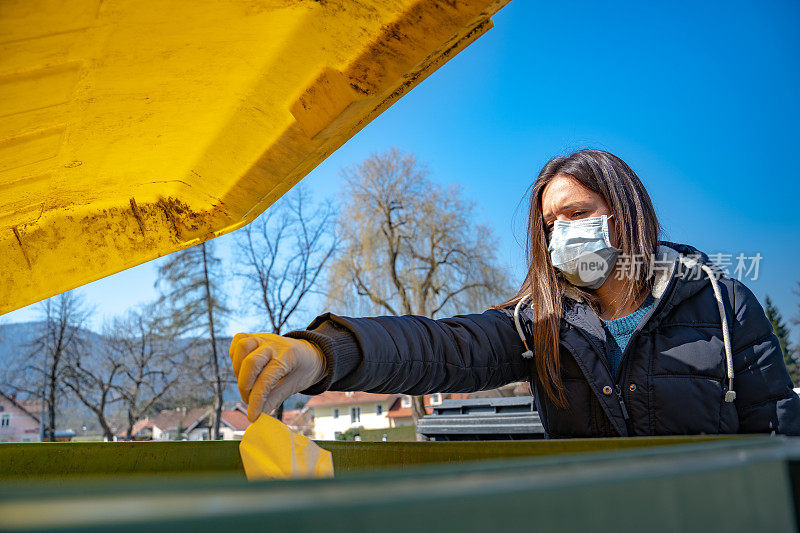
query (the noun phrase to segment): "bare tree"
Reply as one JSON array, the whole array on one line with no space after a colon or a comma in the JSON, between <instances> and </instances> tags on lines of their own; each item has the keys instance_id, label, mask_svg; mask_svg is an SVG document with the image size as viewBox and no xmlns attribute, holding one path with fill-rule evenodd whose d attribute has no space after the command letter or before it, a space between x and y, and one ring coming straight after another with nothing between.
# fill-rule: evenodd
<instances>
[{"instance_id":1,"label":"bare tree","mask_svg":"<svg viewBox=\"0 0 800 533\"><path fill-rule=\"evenodd\" d=\"M266 326L272 333L281 334L306 298L316 291L323 269L335 252L336 246L332 231L334 213L330 203L314 203L306 186L298 185L295 190L279 201L253 223L243 228L236 236L240 258L238 274L245 280L244 288L249 300L258 307L266 321Z\"/></svg>"},{"instance_id":2,"label":"bare tree","mask_svg":"<svg viewBox=\"0 0 800 533\"><path fill-rule=\"evenodd\" d=\"M460 190L456 186L444 187L430 180L426 168L415 160L414 156L393 149L385 153L374 154L359 165L344 171L343 206L337 221L341 251L331 266L329 298L331 305L348 312L398 315L415 314L434 318L450 314L481 311L507 297L511 290L506 272L496 261L497 243L488 227L474 222L474 207L463 199ZM422 397L415 397L412 403L415 421L425 414Z\"/></svg>"},{"instance_id":3,"label":"bare tree","mask_svg":"<svg viewBox=\"0 0 800 533\"><path fill-rule=\"evenodd\" d=\"M9 385L31 397L42 397L42 409L40 417L42 437L48 436L50 441L55 441L59 403L68 390L65 384L66 374L71 363L80 357L87 348L84 327L92 311L85 303L82 297L72 292L66 292L43 302L39 308L41 320L37 337L31 343L31 352L19 361L8 377Z\"/></svg>"},{"instance_id":4,"label":"bare tree","mask_svg":"<svg viewBox=\"0 0 800 533\"><path fill-rule=\"evenodd\" d=\"M148 413L152 407L175 388L185 376L185 365L186 351L159 321L152 308L130 311L126 316L116 318L105 327L104 337L107 344L109 365L106 375L106 382L111 382L111 368L116 368L117 377L113 381L111 388L124 407L127 422L126 439L131 440L134 424Z\"/></svg>"},{"instance_id":5,"label":"bare tree","mask_svg":"<svg viewBox=\"0 0 800 533\"><path fill-rule=\"evenodd\" d=\"M315 203L306 187L299 184L293 191L278 202L254 222L241 230L236 237L240 259L238 275L244 279L244 289L247 301L254 304L264 317L266 328L274 334L282 334L307 297L317 291L317 285L324 268L336 251L336 242L332 232L334 212L329 202ZM282 419L283 404L277 409L276 418Z\"/></svg>"},{"instance_id":6,"label":"bare tree","mask_svg":"<svg viewBox=\"0 0 800 533\"><path fill-rule=\"evenodd\" d=\"M219 361L220 348L217 339L223 318L227 315L228 310L224 303L224 294L220 287L221 273L221 261L215 254L213 243L205 242L196 246L171 254L158 268L159 278L155 285L163 291L158 303L160 311L169 317L172 330L183 334L198 335L205 339L208 357L208 372L204 373L205 381L210 387L214 396L214 409L213 438L218 439L220 435L220 424L224 387L224 374Z\"/></svg>"},{"instance_id":7,"label":"bare tree","mask_svg":"<svg viewBox=\"0 0 800 533\"><path fill-rule=\"evenodd\" d=\"M119 382L128 361L119 356L112 346L96 346L80 351L71 359L64 372L64 384L95 416L107 440L113 440L114 434L110 417L109 408L122 400L119 390Z\"/></svg>"}]
</instances>

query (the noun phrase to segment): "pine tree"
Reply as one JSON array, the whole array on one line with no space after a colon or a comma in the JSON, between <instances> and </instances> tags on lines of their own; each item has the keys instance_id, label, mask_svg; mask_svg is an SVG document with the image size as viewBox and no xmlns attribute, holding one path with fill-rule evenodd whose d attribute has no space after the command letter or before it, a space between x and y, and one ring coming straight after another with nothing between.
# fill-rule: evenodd
<instances>
[{"instance_id":1,"label":"pine tree","mask_svg":"<svg viewBox=\"0 0 800 533\"><path fill-rule=\"evenodd\" d=\"M800 301L798 301L797 312L791 319L791 322L793 325L800 326ZM795 361L800 361L800 346L795 346L791 349L793 353L793 357ZM794 295L800 298L800 281L798 281L796 286L792 291ZM800 366L800 364L797 365Z\"/></svg>"},{"instance_id":2,"label":"pine tree","mask_svg":"<svg viewBox=\"0 0 800 533\"><path fill-rule=\"evenodd\" d=\"M773 327L773 331L778 338L780 347L788 370L793 383L797 384L800 380L800 365L797 360L795 351L791 345L790 338L790 330L786 325L780 312L767 295L765 298L765 312Z\"/></svg>"},{"instance_id":3,"label":"pine tree","mask_svg":"<svg viewBox=\"0 0 800 533\"><path fill-rule=\"evenodd\" d=\"M217 339L224 318L229 312L224 302L224 295L220 285L222 265L214 250L213 243L206 242L168 256L166 262L160 265L158 271L159 277L156 285L162 291L158 306L165 311L165 317L172 323L174 330L184 334L198 336L208 348L208 362L201 370L205 382L210 384L214 397L214 410L213 439L220 439L220 421L223 399L224 385L223 373L219 359L221 351Z\"/></svg>"}]
</instances>

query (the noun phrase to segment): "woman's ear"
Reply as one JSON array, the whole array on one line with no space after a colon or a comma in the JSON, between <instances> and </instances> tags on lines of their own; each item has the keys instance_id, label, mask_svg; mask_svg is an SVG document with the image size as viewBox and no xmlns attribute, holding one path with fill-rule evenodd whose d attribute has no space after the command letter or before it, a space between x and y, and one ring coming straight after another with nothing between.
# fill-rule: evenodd
<instances>
[{"instance_id":1,"label":"woman's ear","mask_svg":"<svg viewBox=\"0 0 800 533\"><path fill-rule=\"evenodd\" d=\"M619 233L617 230L617 223L619 222L619 218L613 214L607 217L608 232L610 244L616 248L620 248L620 244Z\"/></svg>"}]
</instances>

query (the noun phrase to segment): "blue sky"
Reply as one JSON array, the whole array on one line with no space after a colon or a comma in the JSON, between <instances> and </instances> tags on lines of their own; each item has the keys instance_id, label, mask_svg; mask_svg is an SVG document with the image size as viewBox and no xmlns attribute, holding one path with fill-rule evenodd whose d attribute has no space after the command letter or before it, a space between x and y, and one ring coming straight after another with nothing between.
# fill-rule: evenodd
<instances>
[{"instance_id":1,"label":"blue sky","mask_svg":"<svg viewBox=\"0 0 800 533\"><path fill-rule=\"evenodd\" d=\"M515 0L494 17L495 28L423 82L312 172L305 180L319 197L334 197L340 184L339 169L392 146L415 154L427 163L435 180L462 184L466 196L477 203L477 215L493 227L499 239L499 258L518 278L524 267L521 244L525 210L517 206L540 168L551 156L587 146L609 150L627 161L647 185L670 240L692 244L705 252L763 254L759 281L747 282L760 299L769 294L787 318L797 312L800 299L791 293L800 278L800 225L798 221L800 189L793 164L800 142L800 3L787 1L706 3L672 2L654 8L652 3L616 3L611 7L589 2L538 2ZM97 307L99 320L153 297L154 265L146 264L79 289ZM231 319L230 330L254 328L256 318L243 309ZM34 313L29 307L2 317L6 321L28 320ZM226 255L232 241L228 236L217 239ZM324 309L310 309L304 321Z\"/></svg>"}]
</instances>

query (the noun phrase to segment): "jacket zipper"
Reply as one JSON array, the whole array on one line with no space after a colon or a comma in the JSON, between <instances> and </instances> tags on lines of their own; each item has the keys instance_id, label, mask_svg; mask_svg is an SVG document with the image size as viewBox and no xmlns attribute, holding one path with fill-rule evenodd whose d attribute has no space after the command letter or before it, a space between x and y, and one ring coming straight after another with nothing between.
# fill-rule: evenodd
<instances>
[{"instance_id":1,"label":"jacket zipper","mask_svg":"<svg viewBox=\"0 0 800 533\"><path fill-rule=\"evenodd\" d=\"M627 380L628 370L628 364L629 358L628 353L634 344L643 328L657 313L671 294L675 284L675 276L670 281L659 299L653 306L648 314L636 328L632 334L624 351L621 357L615 387L619 402L623 412L623 416L628 426L629 433L633 436L633 427L626 408L624 398L624 394L619 383L623 383Z\"/></svg>"},{"instance_id":2,"label":"jacket zipper","mask_svg":"<svg viewBox=\"0 0 800 533\"><path fill-rule=\"evenodd\" d=\"M593 340L581 327L573 326L584 339L588 342L607 370L610 376L613 376L605 360L605 358L600 352L599 347ZM622 398L619 385L616 385L616 389L618 400L623 416L628 434L628 436L632 436L632 423L631 425L629 414ZM572 354L573 358L577 358L575 354ZM599 397L598 399L602 404L603 402Z\"/></svg>"},{"instance_id":3,"label":"jacket zipper","mask_svg":"<svg viewBox=\"0 0 800 533\"><path fill-rule=\"evenodd\" d=\"M632 428L630 422L630 417L626 407L621 389L619 385L615 385L616 393L618 397L618 401L622 411L624 420L626 421L626 425L628 426L629 434L633 435Z\"/></svg>"}]
</instances>

